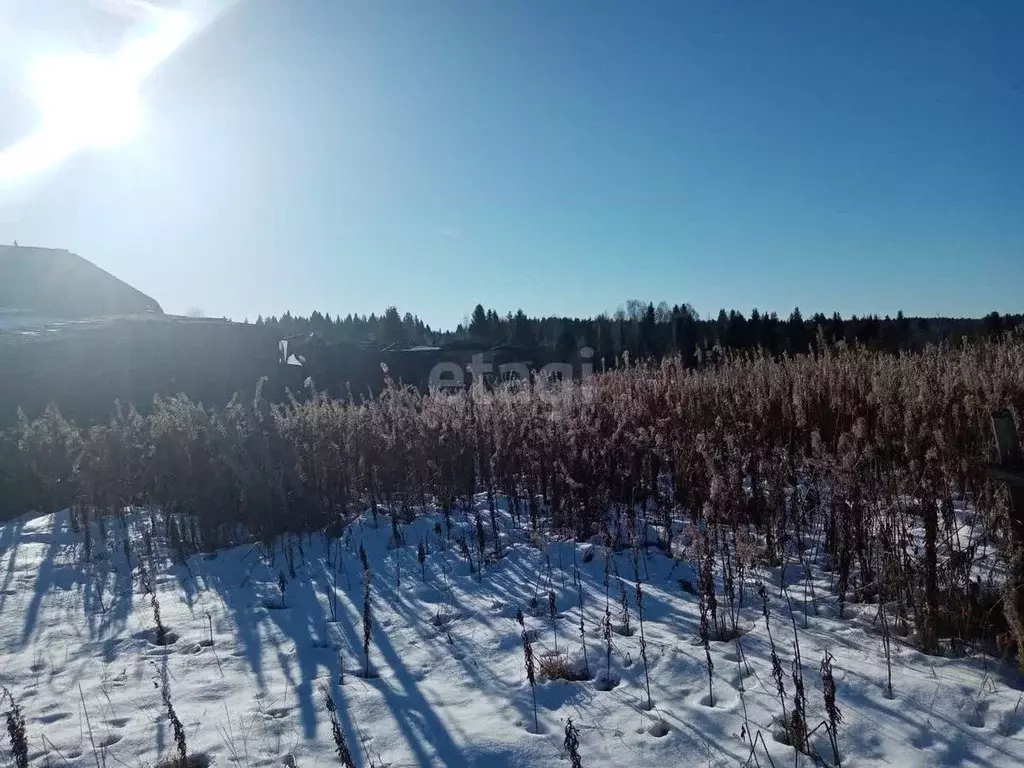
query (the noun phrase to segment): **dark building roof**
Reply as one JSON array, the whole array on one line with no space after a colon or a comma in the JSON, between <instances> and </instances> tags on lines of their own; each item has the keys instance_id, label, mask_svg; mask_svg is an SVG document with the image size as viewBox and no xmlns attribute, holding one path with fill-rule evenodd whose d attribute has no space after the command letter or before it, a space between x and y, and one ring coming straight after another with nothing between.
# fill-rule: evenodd
<instances>
[{"instance_id":1,"label":"dark building roof","mask_svg":"<svg viewBox=\"0 0 1024 768\"><path fill-rule=\"evenodd\" d=\"M83 258L66 250L19 246L0 246L0 310L19 310L43 317L79 318L109 315L154 314L163 315L162 309L156 301Z\"/></svg>"}]
</instances>

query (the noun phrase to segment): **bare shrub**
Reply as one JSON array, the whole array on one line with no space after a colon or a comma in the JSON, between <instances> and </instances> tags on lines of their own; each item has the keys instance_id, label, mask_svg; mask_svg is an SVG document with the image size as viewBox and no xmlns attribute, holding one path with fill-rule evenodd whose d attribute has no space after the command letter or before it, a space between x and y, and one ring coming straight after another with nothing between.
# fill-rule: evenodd
<instances>
[{"instance_id":1,"label":"bare shrub","mask_svg":"<svg viewBox=\"0 0 1024 768\"><path fill-rule=\"evenodd\" d=\"M589 673L582 659L576 658L571 658L567 651L538 655L537 671L541 680L563 680L571 682L585 681L589 679Z\"/></svg>"},{"instance_id":2,"label":"bare shrub","mask_svg":"<svg viewBox=\"0 0 1024 768\"><path fill-rule=\"evenodd\" d=\"M337 715L337 708L328 688L322 685L321 692L324 699L324 705L331 723L332 735L340 762L346 768L355 768L355 763Z\"/></svg>"},{"instance_id":3,"label":"bare shrub","mask_svg":"<svg viewBox=\"0 0 1024 768\"><path fill-rule=\"evenodd\" d=\"M6 725L11 747L11 754L16 768L28 768L29 763L27 734L25 720L20 707L10 692L5 687L1 699L6 698L10 700L10 708L6 714Z\"/></svg>"}]
</instances>

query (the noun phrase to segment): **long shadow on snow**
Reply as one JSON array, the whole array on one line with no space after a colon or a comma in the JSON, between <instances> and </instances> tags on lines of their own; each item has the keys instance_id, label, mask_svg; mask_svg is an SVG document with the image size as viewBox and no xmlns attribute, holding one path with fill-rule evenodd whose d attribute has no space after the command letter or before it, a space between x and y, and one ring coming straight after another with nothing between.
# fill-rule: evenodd
<instances>
[{"instance_id":1,"label":"long shadow on snow","mask_svg":"<svg viewBox=\"0 0 1024 768\"><path fill-rule=\"evenodd\" d=\"M511 685L498 675L492 675L490 679L485 679L476 659L487 655L485 649L471 637L463 636L458 629L466 619L472 617L480 618L480 613L466 611L459 608L462 604L456 601L455 606L460 612L459 617L444 627L431 632L420 629L423 624L423 613L416 614L406 601L397 599L394 589L388 585L378 585L378 591L391 598L389 606L413 628L432 650L443 656L450 654L459 667L472 681L470 686L483 702L490 697L503 704L511 701L524 722L532 718L532 710L529 704L525 703L519 690L521 685ZM515 637L518 645L518 627L509 617L509 633ZM452 725L461 735L465 735L456 723ZM361 641L356 637L356 643Z\"/></svg>"},{"instance_id":2,"label":"long shadow on snow","mask_svg":"<svg viewBox=\"0 0 1024 768\"><path fill-rule=\"evenodd\" d=\"M263 672L261 644L257 628L263 619L255 608L255 594L250 585L253 569L247 570L240 583L236 583L239 577L238 570L230 570L234 558L220 557L204 568L203 577L207 587L215 592L230 615L237 632L238 643L256 679L257 685L261 692L266 690L266 684ZM198 567L198 561L193 558L194 567Z\"/></svg>"},{"instance_id":3,"label":"long shadow on snow","mask_svg":"<svg viewBox=\"0 0 1024 768\"><path fill-rule=\"evenodd\" d=\"M14 593L9 587L16 571L17 556L21 537L21 531L24 525L24 517L8 522L0 527L0 554L10 550L6 565L3 569L3 582L0 588L0 612L1 614L6 603L7 596Z\"/></svg>"},{"instance_id":4,"label":"long shadow on snow","mask_svg":"<svg viewBox=\"0 0 1024 768\"><path fill-rule=\"evenodd\" d=\"M376 678L374 685L381 693L393 713L402 734L416 758L418 764L464 765L461 751L452 739L448 730L424 696L385 632L377 625L371 639L371 665L375 650L392 672L402 691L395 691L384 677ZM382 600L411 627L416 628L421 637L440 646L437 636L432 636L417 628L423 621L423 616L413 614L404 600L400 599L387 579L381 574L375 574L373 589L378 606ZM339 623L356 655L361 654L362 638L356 632L354 622L343 621L339 615ZM431 760L427 748L432 745L436 752L437 760ZM354 597L339 589L346 597L349 605L355 605ZM384 572L394 574L394 568L388 568ZM361 589L358 580L352 587ZM415 570L410 570L410 576L416 577Z\"/></svg>"},{"instance_id":5,"label":"long shadow on snow","mask_svg":"<svg viewBox=\"0 0 1024 768\"><path fill-rule=\"evenodd\" d=\"M375 678L376 682L372 684L381 694L391 710L402 734L420 765L436 764L451 765L463 765L461 751L452 739L450 733L424 696L386 634L378 624L372 636L371 647L371 665L374 656L383 657L384 663L392 672L402 691L396 691L385 677ZM339 613L337 625L344 634L354 657L361 655L362 638L356 631L355 601L352 596L339 586L338 590L346 599L338 603ZM376 574L373 589L378 606L385 597L389 606L413 627L422 622L422 616L413 616L382 574ZM327 621L312 578L303 585L307 600L315 601L322 623ZM347 708L340 705L344 700L344 690L333 684L340 713ZM431 760L428 750L433 745L438 760ZM334 681L338 678L335 653L333 657L336 666L332 674ZM357 581L352 588L359 589L361 585ZM321 566L318 571L324 574L325 568ZM416 576L415 571L411 571L409 576ZM430 637L419 632L426 640Z\"/></svg>"},{"instance_id":6,"label":"long shadow on snow","mask_svg":"<svg viewBox=\"0 0 1024 768\"><path fill-rule=\"evenodd\" d=\"M972 746L982 746L1006 757L1013 757L1013 753L1002 748L987 729L969 726L931 709L926 709L911 699L904 699L897 695L895 700L881 699L877 681L866 675L847 668L847 674L862 679L862 687L844 685L839 692L841 703L857 711L865 719L872 719L863 714L869 710L880 715L880 722L896 719L910 726L920 725L923 721L935 719L943 722L929 731L930 737L945 749L942 765L960 765L969 762L985 765L989 764L973 754ZM912 709L921 714L916 718L911 718L903 712L907 709Z\"/></svg>"},{"instance_id":7,"label":"long shadow on snow","mask_svg":"<svg viewBox=\"0 0 1024 768\"><path fill-rule=\"evenodd\" d=\"M134 596L131 566L126 562L112 563L113 583L109 591L111 598L111 602L100 616L98 627L90 622L93 639L103 637L112 631L124 627L132 610Z\"/></svg>"},{"instance_id":8,"label":"long shadow on snow","mask_svg":"<svg viewBox=\"0 0 1024 768\"><path fill-rule=\"evenodd\" d=\"M31 639L36 629L43 600L54 588L70 592L77 586L83 587L83 607L90 615L98 603L92 579L82 559L81 536L72 530L69 511L65 511L52 515L52 528L47 532L32 535L39 541L48 541L47 549L39 564L35 579L33 596L25 613L25 618L19 646L24 647ZM130 609L130 601L120 600L116 597L109 610L114 609L110 621L125 620ZM88 622L90 633L94 633L94 620L91 614Z\"/></svg>"},{"instance_id":9,"label":"long shadow on snow","mask_svg":"<svg viewBox=\"0 0 1024 768\"><path fill-rule=\"evenodd\" d=\"M56 562L59 553L67 547L67 543L61 541L61 537L57 536L58 525L62 531L64 518L56 514L53 519L53 532L45 554L40 562L36 576L34 594L26 611L24 624L20 643L22 648L26 645L34 632L42 602L46 594L58 581L56 577L58 570Z\"/></svg>"},{"instance_id":10,"label":"long shadow on snow","mask_svg":"<svg viewBox=\"0 0 1024 768\"><path fill-rule=\"evenodd\" d=\"M254 606L255 591L230 585L215 567L205 574L205 582L221 596L221 600L232 614L244 652L262 688L262 651L256 626L269 620L294 645L299 667L299 679L295 679L285 661L288 655L281 653L283 671L296 690L304 736L309 739L316 737L316 706L314 702L313 683L322 664L335 682L339 677L338 654L331 648L313 647L316 630L329 624L311 574L289 582L286 591L286 609L272 610ZM426 746L433 744L440 756L445 756L445 764L460 764L459 751L443 724L421 693L384 632L377 630L373 636L373 649L381 655L403 689L400 695L383 681L377 685L394 714L396 722L420 764L431 764ZM339 603L339 620L337 624L352 649L361 649L361 638L357 635L349 608L351 600ZM341 716L345 715L344 692L332 681ZM261 565L249 570L247 580L253 579ZM349 722L342 722L347 731L354 732Z\"/></svg>"},{"instance_id":11,"label":"long shadow on snow","mask_svg":"<svg viewBox=\"0 0 1024 768\"><path fill-rule=\"evenodd\" d=\"M461 751L452 739L448 730L424 696L385 632L378 625L372 635L371 646L371 665L375 656L382 657L385 665L390 668L401 690L395 691L387 677L378 677L372 685L378 689L394 715L395 721L419 764L463 765ZM375 574L373 589L377 605L386 597L391 608L414 627L422 621L422 616L412 616L405 607L405 601L398 599L385 574L394 575L394 565L381 569L383 573ZM362 638L356 631L355 621L345 619L355 613L356 599L339 585L338 590L346 599L339 602L339 626L355 656L361 655ZM308 590L307 599L316 600L318 613L326 620L311 578L304 587ZM361 591L361 579L352 579L352 589ZM431 760L428 749L431 745L435 748L437 760ZM409 569L409 577L417 576L415 569ZM322 573L326 570L322 563L317 570ZM345 692L335 686L340 698ZM357 599L360 605L362 598L360 594Z\"/></svg>"},{"instance_id":12,"label":"long shadow on snow","mask_svg":"<svg viewBox=\"0 0 1024 768\"><path fill-rule=\"evenodd\" d=\"M241 615L251 615L257 624L269 621L293 644L298 660L300 678L297 682L287 662L288 656L277 643L278 657L283 672L296 692L304 738L316 739L317 721L317 707L314 681L323 678L317 674L321 666L326 670L327 683L336 704L339 721L351 746L359 743L357 724L349 717L348 707L344 703L344 691L338 683L341 671L338 649L332 641L331 625L336 626L344 634L351 651L361 648L361 638L357 636L355 629L358 617L343 590L338 590L346 599L337 600L337 622L329 621L317 589L319 579L324 578L324 594L327 600L333 587L328 577L330 569L310 542L305 563L298 568L297 578L289 582L286 588L286 608L271 610L259 606ZM250 640L246 645L250 660L261 655L257 633L248 632ZM267 572L263 576L273 581L270 565L260 562ZM251 584L258 566L249 571L246 581ZM259 598L255 590L250 587L255 600ZM322 636L316 640L318 630L322 630Z\"/></svg>"},{"instance_id":13,"label":"long shadow on snow","mask_svg":"<svg viewBox=\"0 0 1024 768\"><path fill-rule=\"evenodd\" d=\"M296 681L287 662L287 654L281 653L282 670L295 690L300 709L300 716L304 738L311 739L316 737L317 718L313 687L319 668L323 666L332 671L332 675L337 678L339 670L336 650L332 649L326 635L317 644L315 640L318 629L325 629L329 623L311 577L307 575L305 579L297 579L290 582L286 593L287 608L267 611L269 620L294 646L300 675ZM340 622L344 630L350 622Z\"/></svg>"},{"instance_id":14,"label":"long shadow on snow","mask_svg":"<svg viewBox=\"0 0 1024 768\"><path fill-rule=\"evenodd\" d=\"M461 620L453 622L449 630L431 635L420 631L420 635L427 638L447 653L447 642L438 640L439 634L452 635L455 648L476 647L476 653L465 653L455 658L461 662L460 670L472 680L471 685L483 701L489 699L514 708L524 726L533 721L532 698L529 687L523 677L512 678L517 682L511 684L497 675L485 680L481 667L472 662L473 656L486 656L486 650L469 637L459 636ZM526 606L536 592L541 599L544 593L535 589L534 578L545 563L537 550L519 551L522 557L503 559L492 565L481 582L473 582L478 597L503 596L508 607ZM579 712L585 712L594 707L607 710L602 698L608 694L597 694L588 683L566 683L562 681L538 682L537 703L540 714L557 711L566 706L571 706ZM394 589L389 585L382 585L379 589L390 597L392 608L407 619L411 625L422 624L422 614L414 615L411 606L396 599ZM510 613L501 620L508 623L505 632L485 621L496 634L507 636L507 641L518 648L520 630ZM554 581L555 593L564 593L560 604L571 609L576 609L575 590L567 579L564 591L556 574ZM571 627L565 626L562 637L567 649L577 644L576 625L573 621ZM483 619L480 611L463 611L461 618ZM548 627L546 614L534 617L531 623L539 622L544 628ZM545 647L545 641L538 639L537 649ZM591 658L596 659L596 645L591 650ZM456 595L453 599L458 607L463 605ZM539 600L543 609L547 600ZM532 567L526 560L536 560ZM540 577L546 581L546 574Z\"/></svg>"},{"instance_id":15,"label":"long shadow on snow","mask_svg":"<svg viewBox=\"0 0 1024 768\"><path fill-rule=\"evenodd\" d=\"M452 739L447 728L435 712L422 693L385 633L378 631L373 634L373 645L390 668L402 689L401 693L395 691L387 684L378 685L380 690L389 705L402 732L420 765L440 764L445 765L463 765L461 752ZM440 763L429 760L426 748L433 745Z\"/></svg>"}]
</instances>

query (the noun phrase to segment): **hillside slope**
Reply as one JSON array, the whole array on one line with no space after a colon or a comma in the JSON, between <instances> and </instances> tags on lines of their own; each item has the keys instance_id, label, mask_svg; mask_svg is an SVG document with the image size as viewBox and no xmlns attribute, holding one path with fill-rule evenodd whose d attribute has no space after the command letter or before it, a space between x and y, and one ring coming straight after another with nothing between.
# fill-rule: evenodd
<instances>
[{"instance_id":1,"label":"hillside slope","mask_svg":"<svg viewBox=\"0 0 1024 768\"><path fill-rule=\"evenodd\" d=\"M27 311L36 316L50 318L80 318L107 315L164 314L156 301L82 257L63 249L2 245L0 249L0 310L15 310Z\"/></svg>"}]
</instances>

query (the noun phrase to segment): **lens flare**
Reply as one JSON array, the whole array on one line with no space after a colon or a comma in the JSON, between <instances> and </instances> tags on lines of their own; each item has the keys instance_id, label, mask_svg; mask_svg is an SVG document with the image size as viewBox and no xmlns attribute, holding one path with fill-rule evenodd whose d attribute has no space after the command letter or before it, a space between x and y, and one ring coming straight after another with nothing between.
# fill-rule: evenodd
<instances>
[{"instance_id":1,"label":"lens flare","mask_svg":"<svg viewBox=\"0 0 1024 768\"><path fill-rule=\"evenodd\" d=\"M38 60L29 72L29 94L38 108L45 131L50 134L64 134L68 141L83 148L111 149L122 145L137 135L141 114L138 92L139 84L133 74L117 67L115 61L106 61L84 54L67 54Z\"/></svg>"},{"instance_id":2,"label":"lens flare","mask_svg":"<svg viewBox=\"0 0 1024 768\"><path fill-rule=\"evenodd\" d=\"M41 56L28 69L25 90L38 111L38 125L32 133L0 151L0 188L15 187L27 179L55 167L80 151L110 149L122 146L138 134L143 114L139 92L145 79L188 40L236 4L239 0L222 0L216 3L195 4L196 14L169 10L141 0L122 0L114 6L119 10L145 16L124 46L112 56L103 58L80 52L70 52Z\"/></svg>"}]
</instances>

